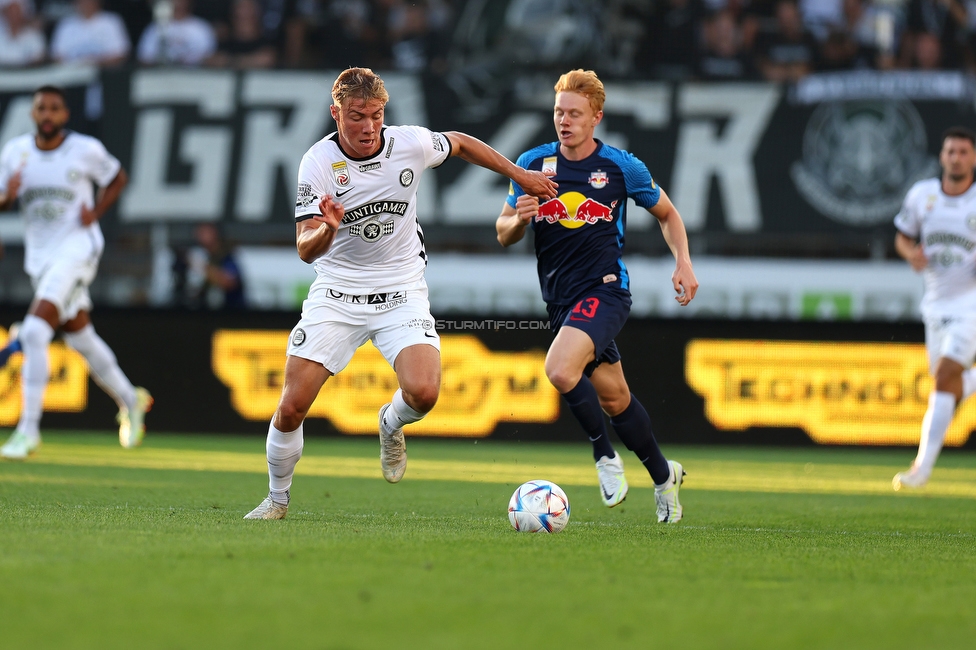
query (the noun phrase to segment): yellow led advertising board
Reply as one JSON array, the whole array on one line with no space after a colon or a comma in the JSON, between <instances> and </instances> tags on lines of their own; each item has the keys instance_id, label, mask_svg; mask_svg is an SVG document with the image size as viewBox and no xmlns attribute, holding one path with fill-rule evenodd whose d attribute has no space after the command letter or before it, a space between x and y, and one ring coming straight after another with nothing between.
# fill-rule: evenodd
<instances>
[{"instance_id":1,"label":"yellow led advertising board","mask_svg":"<svg viewBox=\"0 0 976 650\"><path fill-rule=\"evenodd\" d=\"M924 344L693 339L686 347L685 370L687 383L705 400L705 416L716 428L735 431L753 427L799 427L815 441L824 444L855 445L917 445L931 385ZM963 402L945 438L948 446L963 446L976 425L976 401Z\"/></svg>"},{"instance_id":2,"label":"yellow led advertising board","mask_svg":"<svg viewBox=\"0 0 976 650\"><path fill-rule=\"evenodd\" d=\"M47 412L83 412L87 406L88 388L88 368L87 363L82 356L61 342L50 344L49 352L50 379L44 396L43 409ZM13 356L5 367L0 372L0 426L8 427L17 424L21 409L21 377L22 355L18 354Z\"/></svg>"},{"instance_id":3,"label":"yellow led advertising board","mask_svg":"<svg viewBox=\"0 0 976 650\"><path fill-rule=\"evenodd\" d=\"M424 420L406 428L407 433L436 436L479 437L489 436L499 422L550 423L559 416L559 395L549 382L544 371L545 351L493 352L472 335L442 335L441 339L442 381L439 403ZM212 368L219 380L229 388L232 407L245 419L268 421L275 411L282 387L289 330L217 330L212 338ZM358 350L345 370L330 378L309 412L310 417L326 418L341 432L349 434L376 434L378 409L389 400L398 387L395 373L377 349L369 342Z\"/></svg>"}]
</instances>

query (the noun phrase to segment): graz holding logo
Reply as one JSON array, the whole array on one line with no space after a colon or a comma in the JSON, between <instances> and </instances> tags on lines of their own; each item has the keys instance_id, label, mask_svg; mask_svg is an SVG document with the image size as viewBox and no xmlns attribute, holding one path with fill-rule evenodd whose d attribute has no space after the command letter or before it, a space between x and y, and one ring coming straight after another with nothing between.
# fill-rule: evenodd
<instances>
[{"instance_id":1,"label":"graz holding logo","mask_svg":"<svg viewBox=\"0 0 976 650\"><path fill-rule=\"evenodd\" d=\"M888 222L899 209L905 193L916 181L939 174L938 161L928 153L925 125L911 102L852 101L821 104L810 116L803 138L803 158L792 165L790 173L798 191L809 204L825 216L846 225L865 226Z\"/></svg>"}]
</instances>

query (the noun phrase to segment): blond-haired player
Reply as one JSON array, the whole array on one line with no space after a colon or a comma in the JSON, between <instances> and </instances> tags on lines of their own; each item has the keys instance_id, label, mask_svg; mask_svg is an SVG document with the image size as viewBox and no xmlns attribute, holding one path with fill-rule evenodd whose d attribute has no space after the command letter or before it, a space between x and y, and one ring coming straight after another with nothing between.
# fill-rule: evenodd
<instances>
[{"instance_id":1,"label":"blond-haired player","mask_svg":"<svg viewBox=\"0 0 976 650\"><path fill-rule=\"evenodd\" d=\"M525 152L516 164L545 174L559 182L559 196L546 201L514 183L496 225L499 242L506 247L522 239L528 227L533 229L539 280L555 336L546 359L546 375L560 393L590 439L604 503L611 508L622 502L629 491L621 459L612 447L605 428L604 412L628 449L635 453L654 481L658 521L676 523L684 513L678 497L684 473L681 463L666 460L655 440L649 415L627 386L614 338L623 326L631 307L629 274L623 260L627 199L632 198L656 218L677 263L672 278L677 301L684 307L694 298L698 285L690 259L686 232L680 215L667 196L652 179L645 165L630 153L602 143L593 134L603 117L604 86L593 71L575 70L562 75L555 86L554 123L558 140Z\"/></svg>"},{"instance_id":2,"label":"blond-haired player","mask_svg":"<svg viewBox=\"0 0 976 650\"><path fill-rule=\"evenodd\" d=\"M430 312L425 279L426 257L423 233L417 217L417 189L424 171L456 156L506 176L530 192L548 199L555 196L556 185L541 172L522 169L476 138L457 132L438 133L419 126L390 126L383 123L389 96L380 77L367 68L351 68L342 72L333 85L331 113L338 129L309 148L300 165L295 216L298 255L315 266L316 278L303 305L302 317L290 336L281 397L266 440L271 492L245 519L280 519L286 515L294 470L303 450L303 419L328 378L343 370L358 347L370 339L395 370L399 387L389 403L380 408L378 422L383 476L393 484L402 478L407 461L402 426L422 419L435 405L440 387L439 338Z\"/></svg>"}]
</instances>

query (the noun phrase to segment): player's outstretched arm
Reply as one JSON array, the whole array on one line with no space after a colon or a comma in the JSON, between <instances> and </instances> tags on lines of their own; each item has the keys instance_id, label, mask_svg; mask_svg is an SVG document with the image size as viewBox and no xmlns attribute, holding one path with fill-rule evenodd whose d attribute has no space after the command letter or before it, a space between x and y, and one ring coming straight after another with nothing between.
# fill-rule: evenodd
<instances>
[{"instance_id":1,"label":"player's outstretched arm","mask_svg":"<svg viewBox=\"0 0 976 650\"><path fill-rule=\"evenodd\" d=\"M87 226L101 219L105 213L118 199L122 191L128 182L128 177L124 169L120 169L115 178L107 185L99 190L96 199L95 205L91 210L82 205L81 212L81 220L83 225Z\"/></svg>"},{"instance_id":2,"label":"player's outstretched arm","mask_svg":"<svg viewBox=\"0 0 976 650\"><path fill-rule=\"evenodd\" d=\"M913 269L917 272L924 270L928 265L928 260L920 243L904 234L897 231L895 239L895 248L897 253L910 264Z\"/></svg>"},{"instance_id":3,"label":"player's outstretched arm","mask_svg":"<svg viewBox=\"0 0 976 650\"><path fill-rule=\"evenodd\" d=\"M520 186L526 194L548 199L557 197L556 189L558 185L539 171L530 171L516 165L481 140L460 132L453 131L443 133L451 141L452 153L466 161L489 169L510 179Z\"/></svg>"},{"instance_id":4,"label":"player's outstretched arm","mask_svg":"<svg viewBox=\"0 0 976 650\"><path fill-rule=\"evenodd\" d=\"M317 205L321 213L296 223L296 245L300 258L307 263L311 263L328 251L332 244L344 214L344 206L336 201L331 194L326 194Z\"/></svg>"},{"instance_id":5,"label":"player's outstretched arm","mask_svg":"<svg viewBox=\"0 0 976 650\"><path fill-rule=\"evenodd\" d=\"M686 230L679 213L665 192L661 189L658 203L648 210L658 221L661 227L664 238L676 260L676 266L672 278L673 285L676 292L675 300L684 307L695 297L699 284L696 278L692 267Z\"/></svg>"},{"instance_id":6,"label":"player's outstretched arm","mask_svg":"<svg viewBox=\"0 0 976 650\"><path fill-rule=\"evenodd\" d=\"M519 241L523 238L527 226L538 213L539 201L537 197L526 195L520 195L516 201L517 205L514 209L506 202L501 213L496 222L497 239L504 248Z\"/></svg>"}]
</instances>

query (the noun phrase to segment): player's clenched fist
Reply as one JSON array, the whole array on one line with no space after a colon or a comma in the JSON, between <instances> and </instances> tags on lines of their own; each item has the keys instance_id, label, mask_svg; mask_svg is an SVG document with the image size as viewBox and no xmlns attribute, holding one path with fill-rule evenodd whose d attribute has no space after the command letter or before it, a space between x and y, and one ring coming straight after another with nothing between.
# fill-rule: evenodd
<instances>
[{"instance_id":1,"label":"player's clenched fist","mask_svg":"<svg viewBox=\"0 0 976 650\"><path fill-rule=\"evenodd\" d=\"M516 202L516 212L519 219L522 223L528 224L538 214L539 206L539 199L535 196L531 196L527 194L520 195Z\"/></svg>"}]
</instances>

